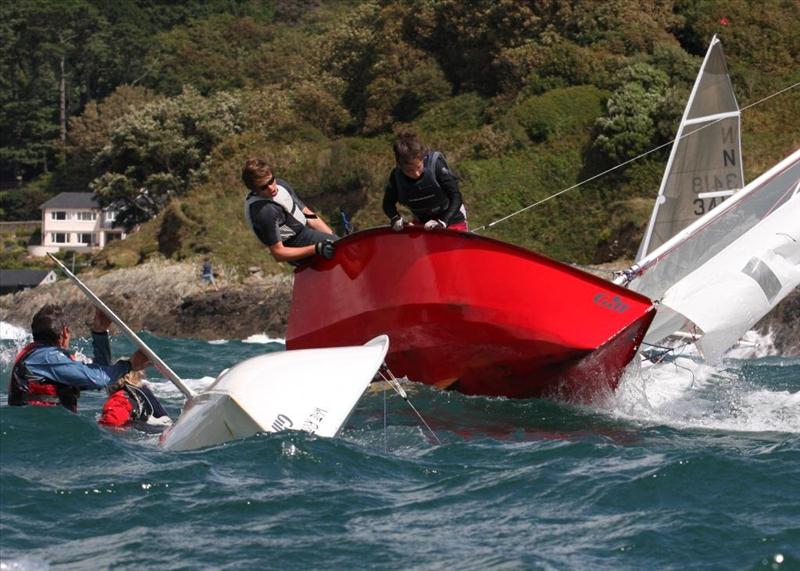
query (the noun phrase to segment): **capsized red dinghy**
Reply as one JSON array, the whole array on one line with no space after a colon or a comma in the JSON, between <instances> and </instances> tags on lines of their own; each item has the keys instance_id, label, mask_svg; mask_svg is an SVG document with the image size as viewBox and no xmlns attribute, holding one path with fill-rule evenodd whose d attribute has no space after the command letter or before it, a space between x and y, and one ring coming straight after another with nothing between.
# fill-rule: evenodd
<instances>
[{"instance_id":1,"label":"capsized red dinghy","mask_svg":"<svg viewBox=\"0 0 800 571\"><path fill-rule=\"evenodd\" d=\"M650 299L572 267L518 247L474 234L452 231L427 232L413 228L397 234L388 228L375 228L340 239L333 261L319 258L296 272L287 333L287 349L356 345L384 332L393 340L386 362L395 373L441 388L451 388L466 394L520 398L550 397L589 402L598 392L616 388L624 368L632 359L655 312Z\"/></svg>"}]
</instances>

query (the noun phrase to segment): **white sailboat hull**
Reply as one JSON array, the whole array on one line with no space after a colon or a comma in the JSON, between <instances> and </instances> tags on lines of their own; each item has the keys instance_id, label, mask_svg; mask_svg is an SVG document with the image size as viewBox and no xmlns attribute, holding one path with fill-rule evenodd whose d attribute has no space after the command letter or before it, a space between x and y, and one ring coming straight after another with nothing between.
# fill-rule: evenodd
<instances>
[{"instance_id":1,"label":"white sailboat hull","mask_svg":"<svg viewBox=\"0 0 800 571\"><path fill-rule=\"evenodd\" d=\"M181 415L172 427L162 435L161 444L166 450L181 451L211 446L261 433L270 433L285 430L297 430L328 437L335 436L347 420L364 391L382 364L389 345L388 336L382 335L362 346L303 350L272 353L248 359L222 372L208 390L188 400Z\"/></svg>"},{"instance_id":2,"label":"white sailboat hull","mask_svg":"<svg viewBox=\"0 0 800 571\"><path fill-rule=\"evenodd\" d=\"M758 321L800 284L800 195L796 195L731 244L722 252L667 290L661 304L667 309L660 318L664 326L656 319L645 341L654 344L677 324L680 315L694 324L701 336L696 345L707 360L715 361Z\"/></svg>"}]
</instances>

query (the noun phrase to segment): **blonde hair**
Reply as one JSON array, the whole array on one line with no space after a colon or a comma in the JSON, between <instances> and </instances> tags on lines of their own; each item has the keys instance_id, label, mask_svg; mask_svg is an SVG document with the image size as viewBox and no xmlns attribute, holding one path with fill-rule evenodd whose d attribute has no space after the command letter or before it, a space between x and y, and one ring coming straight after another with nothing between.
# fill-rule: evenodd
<instances>
[{"instance_id":1,"label":"blonde hair","mask_svg":"<svg viewBox=\"0 0 800 571\"><path fill-rule=\"evenodd\" d=\"M109 395L123 389L127 385L138 387L142 385L142 375L141 371L130 371L130 372L122 376L114 382L107 385L107 391Z\"/></svg>"},{"instance_id":2,"label":"blonde hair","mask_svg":"<svg viewBox=\"0 0 800 571\"><path fill-rule=\"evenodd\" d=\"M258 192L263 184L273 175L272 170L268 163L263 159L257 158L248 158L246 161L242 171L242 180L249 190L254 192Z\"/></svg>"}]
</instances>

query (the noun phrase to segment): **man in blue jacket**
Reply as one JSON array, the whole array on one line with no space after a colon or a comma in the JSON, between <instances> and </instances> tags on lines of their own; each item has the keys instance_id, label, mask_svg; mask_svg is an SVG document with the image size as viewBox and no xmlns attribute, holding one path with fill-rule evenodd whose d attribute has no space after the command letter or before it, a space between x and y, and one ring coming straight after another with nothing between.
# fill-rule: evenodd
<instances>
[{"instance_id":1,"label":"man in blue jacket","mask_svg":"<svg viewBox=\"0 0 800 571\"><path fill-rule=\"evenodd\" d=\"M34 316L31 325L33 341L18 353L12 371L9 386L8 405L13 406L50 406L61 405L77 413L77 403L81 390L99 390L132 370L141 370L149 364L147 357L139 350L128 360L119 360L112 365L108 334L109 318L97 309L92 326L92 338L94 362L84 363L74 359L69 349L71 333L62 308L56 304L43 306Z\"/></svg>"}]
</instances>

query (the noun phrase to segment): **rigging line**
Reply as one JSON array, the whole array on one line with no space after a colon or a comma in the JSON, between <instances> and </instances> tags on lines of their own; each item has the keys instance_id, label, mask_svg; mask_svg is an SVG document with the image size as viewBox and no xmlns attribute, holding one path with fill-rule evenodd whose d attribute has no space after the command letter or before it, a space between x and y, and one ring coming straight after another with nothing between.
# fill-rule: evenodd
<instances>
[{"instance_id":1,"label":"rigging line","mask_svg":"<svg viewBox=\"0 0 800 571\"><path fill-rule=\"evenodd\" d=\"M474 229L472 233L477 233L481 231L492 227L506 220L544 203L565 193L605 175L626 165L636 161L650 154L698 132L714 125L725 118L720 118L703 126L672 140L651 149L606 170L559 191L532 204L522 208L506 216ZM796 83L763 98L740 109L740 113L785 92L800 86L800 82Z\"/></svg>"},{"instance_id":2,"label":"rigging line","mask_svg":"<svg viewBox=\"0 0 800 571\"><path fill-rule=\"evenodd\" d=\"M401 397L407 403L417 416L426 429L427 429L439 445L443 444L436 434L418 411L410 401L407 394L389 368L384 365L383 369L379 369L378 373ZM384 374L384 369L390 377L388 379Z\"/></svg>"}]
</instances>

